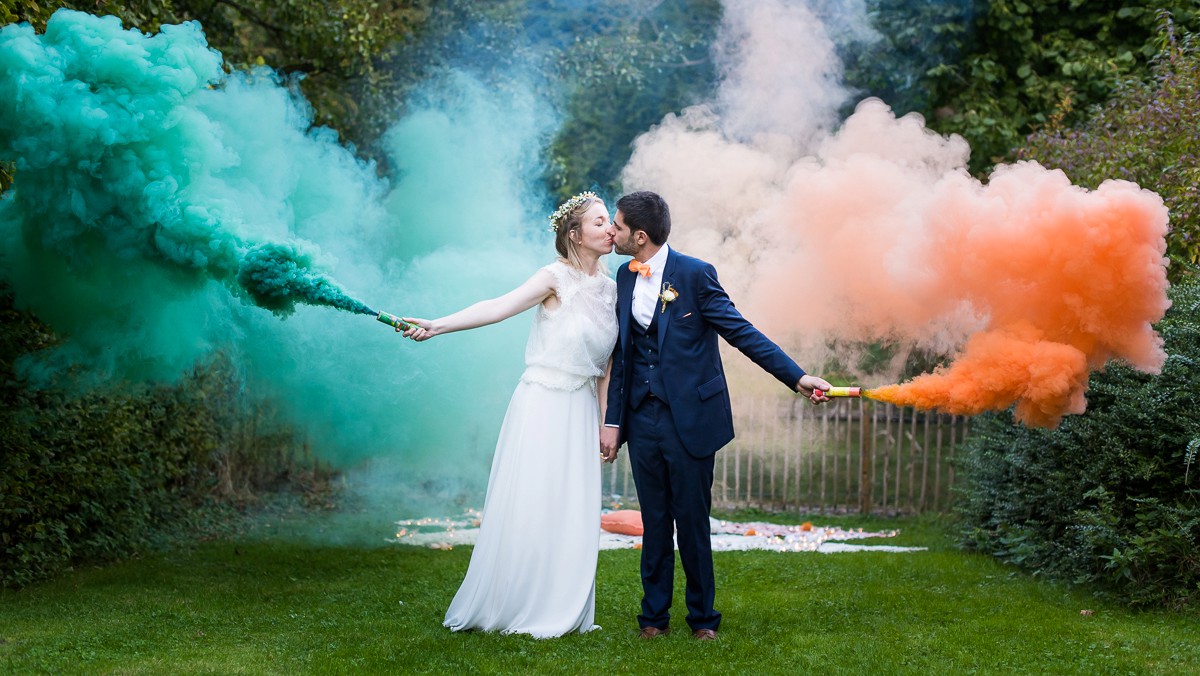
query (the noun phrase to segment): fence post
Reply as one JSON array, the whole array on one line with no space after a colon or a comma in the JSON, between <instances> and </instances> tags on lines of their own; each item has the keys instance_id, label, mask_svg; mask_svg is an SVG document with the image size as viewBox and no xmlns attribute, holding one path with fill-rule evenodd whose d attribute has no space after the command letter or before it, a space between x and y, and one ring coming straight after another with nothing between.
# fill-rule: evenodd
<instances>
[{"instance_id":1,"label":"fence post","mask_svg":"<svg viewBox=\"0 0 1200 676\"><path fill-rule=\"evenodd\" d=\"M932 415L940 415L928 411L924 417L924 424L923 441L921 455L921 473L920 492L918 513L923 513L927 508L926 492L928 473L929 449L930 445L930 419Z\"/></svg>"},{"instance_id":2,"label":"fence post","mask_svg":"<svg viewBox=\"0 0 1200 676\"><path fill-rule=\"evenodd\" d=\"M859 496L860 510L862 514L867 515L871 514L871 465L873 454L874 430L873 419L869 419L865 412L868 407L874 412L874 406L868 404L865 400L859 399L860 417L860 477Z\"/></svg>"},{"instance_id":3,"label":"fence post","mask_svg":"<svg viewBox=\"0 0 1200 676\"><path fill-rule=\"evenodd\" d=\"M943 415L939 413L937 418L938 424L936 434L935 461L935 473L933 495L933 508L936 513L939 510L941 501L941 465L943 430Z\"/></svg>"},{"instance_id":4,"label":"fence post","mask_svg":"<svg viewBox=\"0 0 1200 676\"><path fill-rule=\"evenodd\" d=\"M957 443L955 439L957 430L958 416L952 416L951 441L949 452L948 465L947 508L954 507L955 468L956 448ZM963 434L959 440L965 440L967 429L967 417L963 415Z\"/></svg>"},{"instance_id":5,"label":"fence post","mask_svg":"<svg viewBox=\"0 0 1200 676\"><path fill-rule=\"evenodd\" d=\"M785 441L783 447L783 474L782 478L783 490L782 502L785 509L789 508L790 485L789 480L789 469L790 461L796 441L796 431L800 423L795 415L795 399L789 399L785 410L787 414L785 418L789 422L785 436Z\"/></svg>"},{"instance_id":6,"label":"fence post","mask_svg":"<svg viewBox=\"0 0 1200 676\"><path fill-rule=\"evenodd\" d=\"M917 426L917 412L914 407L912 414L910 435L910 450L908 467L909 471L909 483L907 491L908 506L914 513L918 511L915 501L914 492L916 481L916 464L918 443L916 438Z\"/></svg>"},{"instance_id":7,"label":"fence post","mask_svg":"<svg viewBox=\"0 0 1200 676\"><path fill-rule=\"evenodd\" d=\"M740 457L741 443L735 438L734 442L733 475L733 500L738 502L741 489L740 480L741 468Z\"/></svg>"},{"instance_id":8,"label":"fence post","mask_svg":"<svg viewBox=\"0 0 1200 676\"><path fill-rule=\"evenodd\" d=\"M891 436L891 414L894 407L890 404L883 404L884 414L884 447L881 489L881 505L886 511L888 502L888 495L891 446L890 442Z\"/></svg>"},{"instance_id":9,"label":"fence post","mask_svg":"<svg viewBox=\"0 0 1200 676\"><path fill-rule=\"evenodd\" d=\"M904 419L905 407L898 407L898 419L896 433L896 452L895 473L893 501L894 509L898 514L901 510L901 480L903 472L903 440L905 432L904 427ZM912 414L915 415L915 408Z\"/></svg>"},{"instance_id":10,"label":"fence post","mask_svg":"<svg viewBox=\"0 0 1200 676\"><path fill-rule=\"evenodd\" d=\"M631 456L626 446L626 452L624 455L626 459L626 471L621 474L623 474L622 479L622 495L627 498L629 495L629 484L632 474L632 465Z\"/></svg>"},{"instance_id":11,"label":"fence post","mask_svg":"<svg viewBox=\"0 0 1200 676\"><path fill-rule=\"evenodd\" d=\"M853 461L854 451L852 443L853 439L853 432L852 425L853 419L852 400L845 399L845 440L846 457L845 470L846 474L844 504L847 513L856 497L853 488L855 473L853 469Z\"/></svg>"},{"instance_id":12,"label":"fence post","mask_svg":"<svg viewBox=\"0 0 1200 676\"><path fill-rule=\"evenodd\" d=\"M814 459L813 460L814 452L811 445L804 454L805 474L805 499L806 507L811 509L814 504L814 492L813 479L814 473L813 469ZM816 412L814 411L811 416L813 425L812 426L815 435L816 417Z\"/></svg>"},{"instance_id":13,"label":"fence post","mask_svg":"<svg viewBox=\"0 0 1200 676\"><path fill-rule=\"evenodd\" d=\"M827 453L828 449L828 428L829 420L828 409L824 409L822 413L821 435L822 439L821 448L821 459L820 466L821 470L820 485L820 509L822 514L825 514L826 504Z\"/></svg>"}]
</instances>

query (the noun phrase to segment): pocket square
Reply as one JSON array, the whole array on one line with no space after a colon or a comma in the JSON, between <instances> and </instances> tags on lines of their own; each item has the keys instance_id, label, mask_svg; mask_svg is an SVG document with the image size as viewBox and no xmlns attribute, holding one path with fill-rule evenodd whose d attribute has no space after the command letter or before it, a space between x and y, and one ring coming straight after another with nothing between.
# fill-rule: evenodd
<instances>
[{"instance_id":1,"label":"pocket square","mask_svg":"<svg viewBox=\"0 0 1200 676\"><path fill-rule=\"evenodd\" d=\"M681 317L681 319L692 315L693 313L691 312L689 312L687 313Z\"/></svg>"}]
</instances>

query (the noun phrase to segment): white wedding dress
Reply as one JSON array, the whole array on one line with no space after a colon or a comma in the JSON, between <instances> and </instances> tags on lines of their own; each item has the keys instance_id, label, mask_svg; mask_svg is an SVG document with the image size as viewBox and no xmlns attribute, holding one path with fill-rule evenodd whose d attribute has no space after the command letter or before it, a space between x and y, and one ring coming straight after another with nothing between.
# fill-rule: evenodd
<instances>
[{"instance_id":1,"label":"white wedding dress","mask_svg":"<svg viewBox=\"0 0 1200 676\"><path fill-rule=\"evenodd\" d=\"M603 374L617 337L615 280L601 273L591 277L559 261L545 267L555 276L560 306L553 310L538 305L526 350L526 369L512 397L496 445L478 538L463 582L448 609L444 624L455 631L470 629L528 634L541 638L594 630L595 578L600 534L601 464L596 380Z\"/></svg>"}]
</instances>

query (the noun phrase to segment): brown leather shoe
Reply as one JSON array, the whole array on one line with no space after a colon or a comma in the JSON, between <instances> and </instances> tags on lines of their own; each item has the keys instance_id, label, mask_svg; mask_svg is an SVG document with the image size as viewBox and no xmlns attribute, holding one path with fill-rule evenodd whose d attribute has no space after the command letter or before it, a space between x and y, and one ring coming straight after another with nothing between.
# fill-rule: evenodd
<instances>
[{"instance_id":1,"label":"brown leather shoe","mask_svg":"<svg viewBox=\"0 0 1200 676\"><path fill-rule=\"evenodd\" d=\"M641 628L639 634L639 638L646 639L652 639L661 636L667 636L670 632L670 628L661 629L656 627L649 626Z\"/></svg>"},{"instance_id":2,"label":"brown leather shoe","mask_svg":"<svg viewBox=\"0 0 1200 676\"><path fill-rule=\"evenodd\" d=\"M702 641L712 641L717 640L717 634L716 630L708 629L698 629L693 632L693 638Z\"/></svg>"}]
</instances>

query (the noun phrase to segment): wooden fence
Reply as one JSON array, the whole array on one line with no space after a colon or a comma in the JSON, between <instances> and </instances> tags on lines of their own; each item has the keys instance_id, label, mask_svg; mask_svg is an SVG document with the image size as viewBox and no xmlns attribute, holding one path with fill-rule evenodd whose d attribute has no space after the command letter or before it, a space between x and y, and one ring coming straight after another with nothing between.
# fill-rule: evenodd
<instances>
[{"instance_id":1,"label":"wooden fence","mask_svg":"<svg viewBox=\"0 0 1200 676\"><path fill-rule=\"evenodd\" d=\"M894 514L947 511L952 504L955 448L970 431L967 417L922 412L864 399L839 399L822 406L812 406L800 398L759 397L734 401L736 438L715 456L713 505L726 508L755 507L834 513L850 512ZM603 491L610 502L636 504L636 493L629 466L628 449L624 447L618 462L605 468Z\"/></svg>"}]
</instances>

